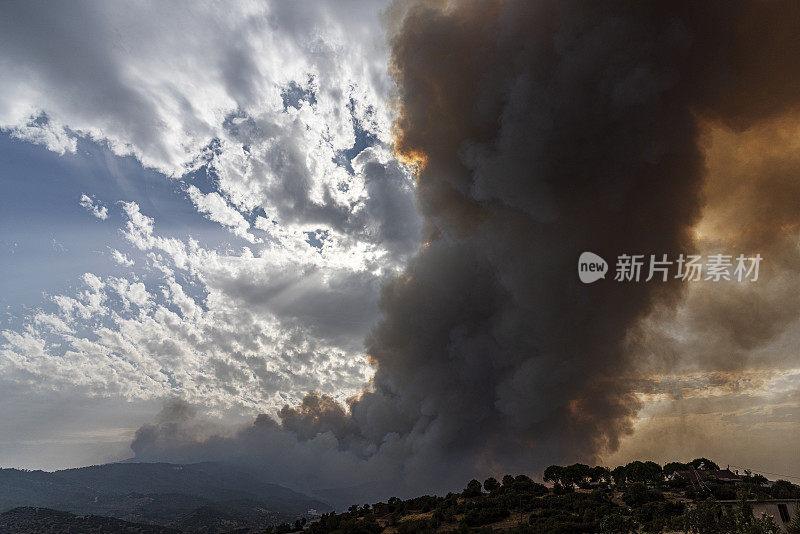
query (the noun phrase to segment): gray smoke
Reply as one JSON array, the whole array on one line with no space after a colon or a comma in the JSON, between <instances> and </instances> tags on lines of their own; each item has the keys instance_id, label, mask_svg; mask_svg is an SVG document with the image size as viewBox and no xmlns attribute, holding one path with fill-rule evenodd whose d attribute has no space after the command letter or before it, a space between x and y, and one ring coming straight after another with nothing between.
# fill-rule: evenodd
<instances>
[{"instance_id":1,"label":"gray smoke","mask_svg":"<svg viewBox=\"0 0 800 534\"><path fill-rule=\"evenodd\" d=\"M311 393L299 408L284 407L277 422L266 416L233 436L197 436L202 422L166 420L140 429L132 446L138 458L179 460L224 459L256 465L275 480L302 488L341 487L388 480L375 494L456 489L475 475L537 471L551 462L592 461L630 431L639 406L633 393L640 366L627 335L656 306L670 308L681 296L679 283L579 283L576 274L577 257L586 249L613 261L621 253L676 255L693 249L690 229L700 213L704 165L698 142L698 120L720 121L738 129L785 111L800 100L799 5L793 2L593 2L508 0L447 3L407 2L394 7L396 33L392 37L393 73L400 89L396 141L399 155L419 165L417 194L425 222L426 243L400 276L385 286L380 304L383 315L365 343L376 372L370 388L345 409L328 397Z\"/></svg>"}]
</instances>

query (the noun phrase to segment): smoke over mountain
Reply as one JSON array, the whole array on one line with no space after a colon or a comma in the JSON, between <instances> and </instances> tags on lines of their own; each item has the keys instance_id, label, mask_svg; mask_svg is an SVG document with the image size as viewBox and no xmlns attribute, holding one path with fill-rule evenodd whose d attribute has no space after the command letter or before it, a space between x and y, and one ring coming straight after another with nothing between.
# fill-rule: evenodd
<instances>
[{"instance_id":1,"label":"smoke over mountain","mask_svg":"<svg viewBox=\"0 0 800 534\"><path fill-rule=\"evenodd\" d=\"M256 464L279 481L306 488L356 485L372 481L392 481L393 490L449 490L475 473L536 471L548 463L579 460L586 462L613 448L630 429L639 405L633 391L640 373L637 343L630 343L629 334L655 307L671 308L682 295L680 282L580 284L575 272L578 255L588 249L612 262L619 254L679 254L694 250L693 228L701 211L705 160L698 140L700 120L743 129L793 108L800 98L799 40L800 6L793 2L591 2L510 0L396 4L392 10L393 73L399 88L396 146L399 155L418 166L417 196L425 222L425 243L403 273L384 288L381 317L365 344L376 371L370 387L346 409L327 397L311 393L300 407L282 409L279 422L260 415L254 425L231 436L209 436L203 425L174 404L159 423L141 428L132 446L138 458L175 460L226 459Z\"/></svg>"}]
</instances>

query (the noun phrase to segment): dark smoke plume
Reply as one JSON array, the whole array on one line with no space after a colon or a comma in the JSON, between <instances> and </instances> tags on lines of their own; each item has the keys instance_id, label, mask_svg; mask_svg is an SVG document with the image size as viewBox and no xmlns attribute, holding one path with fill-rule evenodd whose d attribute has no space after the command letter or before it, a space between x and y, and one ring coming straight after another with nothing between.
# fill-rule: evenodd
<instances>
[{"instance_id":1,"label":"dark smoke plume","mask_svg":"<svg viewBox=\"0 0 800 534\"><path fill-rule=\"evenodd\" d=\"M640 365L628 334L655 306L670 307L681 297L680 283L579 283L576 272L579 253L590 250L612 262L620 254L676 254L693 250L691 229L700 214L705 162L698 141L700 121L717 121L737 130L786 111L800 100L800 5L793 1L642 2L506 1L398 3L391 12L399 17L392 40L393 72L399 88L397 153L418 165L417 195L425 220L425 244L403 274L386 286L381 302L383 316L367 340L367 351L377 370L370 389L344 409L328 397L311 394L300 407L282 409L279 423L264 415L236 436L198 439L193 423L168 421L141 428L132 446L139 458L239 460L257 464L279 481L307 488L355 485L377 480L392 481L391 491L447 491L482 473L535 472L549 463L580 460L589 463L629 432L638 407L633 391Z\"/></svg>"}]
</instances>

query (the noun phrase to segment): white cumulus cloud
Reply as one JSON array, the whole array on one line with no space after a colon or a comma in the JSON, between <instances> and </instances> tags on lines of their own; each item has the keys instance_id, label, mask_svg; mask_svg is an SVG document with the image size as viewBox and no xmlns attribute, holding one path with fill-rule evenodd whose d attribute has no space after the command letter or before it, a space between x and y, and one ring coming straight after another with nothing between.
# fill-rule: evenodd
<instances>
[{"instance_id":1,"label":"white cumulus cloud","mask_svg":"<svg viewBox=\"0 0 800 534\"><path fill-rule=\"evenodd\" d=\"M107 207L86 194L82 194L79 202L81 206L98 219L102 220L106 220L109 216Z\"/></svg>"}]
</instances>

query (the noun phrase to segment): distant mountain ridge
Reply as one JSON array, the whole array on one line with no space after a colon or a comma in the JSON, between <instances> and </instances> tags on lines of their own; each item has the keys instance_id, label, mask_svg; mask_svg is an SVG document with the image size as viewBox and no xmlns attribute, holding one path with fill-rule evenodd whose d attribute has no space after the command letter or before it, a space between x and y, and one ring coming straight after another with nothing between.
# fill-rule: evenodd
<instances>
[{"instance_id":1,"label":"distant mountain ridge","mask_svg":"<svg viewBox=\"0 0 800 534\"><path fill-rule=\"evenodd\" d=\"M0 513L19 507L49 508L79 514L92 514L141 523L168 526L198 510L206 512L199 517L208 516L208 510L223 510L229 517L231 525L246 525L252 528L259 528L309 515L311 509L321 512L329 511L330 507L323 502L279 485L263 482L254 474L227 464L209 462L194 464L145 463L115 463L53 472L0 469Z\"/></svg>"},{"instance_id":2,"label":"distant mountain ridge","mask_svg":"<svg viewBox=\"0 0 800 534\"><path fill-rule=\"evenodd\" d=\"M181 530L154 525L141 525L110 517L105 517L90 515L79 516L71 513L43 508L29 507L20 507L0 514L0 534L47 534L76 533L133 534L181 534Z\"/></svg>"}]
</instances>

